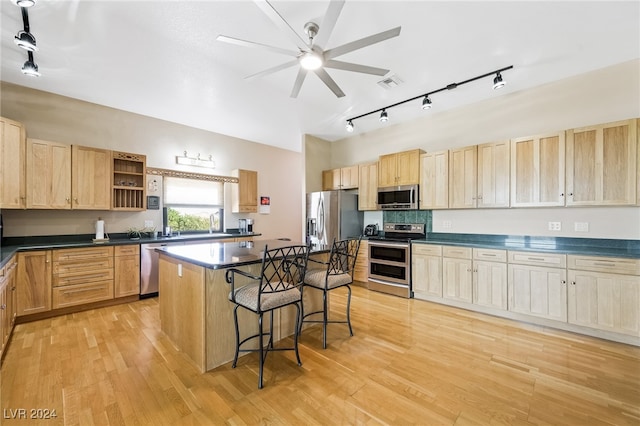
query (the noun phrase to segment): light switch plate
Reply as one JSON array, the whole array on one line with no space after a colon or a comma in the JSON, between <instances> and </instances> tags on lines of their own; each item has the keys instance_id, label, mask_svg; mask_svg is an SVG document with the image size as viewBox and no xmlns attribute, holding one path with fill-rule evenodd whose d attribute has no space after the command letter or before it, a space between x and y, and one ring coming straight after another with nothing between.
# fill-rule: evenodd
<instances>
[{"instance_id":1,"label":"light switch plate","mask_svg":"<svg viewBox=\"0 0 640 426\"><path fill-rule=\"evenodd\" d=\"M561 229L561 222L548 222L548 229L552 231L560 231Z\"/></svg>"},{"instance_id":2,"label":"light switch plate","mask_svg":"<svg viewBox=\"0 0 640 426\"><path fill-rule=\"evenodd\" d=\"M577 232L589 232L589 223L587 222L575 222L574 225L574 230Z\"/></svg>"}]
</instances>

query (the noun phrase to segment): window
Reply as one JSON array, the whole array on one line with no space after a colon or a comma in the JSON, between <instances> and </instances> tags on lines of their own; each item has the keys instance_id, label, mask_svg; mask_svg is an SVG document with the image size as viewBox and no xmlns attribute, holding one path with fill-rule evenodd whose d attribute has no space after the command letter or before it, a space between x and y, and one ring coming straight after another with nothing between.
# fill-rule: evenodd
<instances>
[{"instance_id":1,"label":"window","mask_svg":"<svg viewBox=\"0 0 640 426\"><path fill-rule=\"evenodd\" d=\"M224 187L222 182L164 176L164 227L170 226L172 231L188 232L207 231L211 230L217 232L223 232L223 221Z\"/></svg>"}]
</instances>

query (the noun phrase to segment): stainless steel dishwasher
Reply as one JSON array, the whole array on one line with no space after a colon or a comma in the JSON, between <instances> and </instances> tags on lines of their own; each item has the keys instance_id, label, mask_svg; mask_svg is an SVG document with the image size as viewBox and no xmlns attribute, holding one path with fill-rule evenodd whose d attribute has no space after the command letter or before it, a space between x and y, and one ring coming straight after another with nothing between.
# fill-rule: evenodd
<instances>
[{"instance_id":1,"label":"stainless steel dishwasher","mask_svg":"<svg viewBox=\"0 0 640 426\"><path fill-rule=\"evenodd\" d=\"M159 275L158 271L159 265L159 255L155 250L156 248L170 245L185 244L182 242L159 242L157 243L141 244L140 257L141 255L140 270L140 298L144 298L158 296L159 280Z\"/></svg>"}]
</instances>

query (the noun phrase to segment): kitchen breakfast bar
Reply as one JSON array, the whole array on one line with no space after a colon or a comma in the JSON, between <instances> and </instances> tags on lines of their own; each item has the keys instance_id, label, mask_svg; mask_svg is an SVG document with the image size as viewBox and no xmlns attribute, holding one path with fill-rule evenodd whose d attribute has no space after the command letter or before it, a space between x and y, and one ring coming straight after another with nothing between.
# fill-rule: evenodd
<instances>
[{"instance_id":1,"label":"kitchen breakfast bar","mask_svg":"<svg viewBox=\"0 0 640 426\"><path fill-rule=\"evenodd\" d=\"M226 271L232 267L259 276L265 245L270 249L298 244L290 241L274 240L263 240L253 242L199 243L158 248L159 255L159 297L161 328L178 348L195 363L202 373L233 360L235 348L235 332L233 318L233 303L229 301L230 286L225 279ZM294 333L295 306L277 309L274 315L274 343ZM238 320L242 337L258 331L257 315L245 310L238 310ZM305 309L318 310L322 303L320 292L305 292L304 297ZM327 257L328 250L316 249L309 256L321 260ZM254 282L247 278L236 275L236 288Z\"/></svg>"}]
</instances>

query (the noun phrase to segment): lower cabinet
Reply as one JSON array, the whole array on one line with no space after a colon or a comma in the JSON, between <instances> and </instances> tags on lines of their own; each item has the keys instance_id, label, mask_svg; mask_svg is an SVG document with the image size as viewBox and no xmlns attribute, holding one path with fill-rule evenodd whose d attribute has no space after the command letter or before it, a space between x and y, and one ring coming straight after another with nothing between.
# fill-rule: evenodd
<instances>
[{"instance_id":1,"label":"lower cabinet","mask_svg":"<svg viewBox=\"0 0 640 426\"><path fill-rule=\"evenodd\" d=\"M449 299L470 303L472 303L473 274L472 263L472 248L461 247L443 246L443 253L442 265L443 277L443 297Z\"/></svg>"},{"instance_id":2,"label":"lower cabinet","mask_svg":"<svg viewBox=\"0 0 640 426\"><path fill-rule=\"evenodd\" d=\"M477 248L473 248L473 304L504 310L507 310L507 277L506 250Z\"/></svg>"},{"instance_id":3,"label":"lower cabinet","mask_svg":"<svg viewBox=\"0 0 640 426\"><path fill-rule=\"evenodd\" d=\"M442 246L436 245L414 244L412 247L412 287L414 293L414 297L428 296L443 297L443 275Z\"/></svg>"},{"instance_id":4,"label":"lower cabinet","mask_svg":"<svg viewBox=\"0 0 640 426\"><path fill-rule=\"evenodd\" d=\"M52 269L52 250L45 250L41 251L34 251L22 252L18 254L17 295L17 316L50 311L52 307L51 295L52 291L52 277L51 273Z\"/></svg>"},{"instance_id":5,"label":"lower cabinet","mask_svg":"<svg viewBox=\"0 0 640 426\"><path fill-rule=\"evenodd\" d=\"M5 351L7 343L11 335L15 321L16 305L16 276L17 256L13 256L5 266L0 269L0 360Z\"/></svg>"},{"instance_id":6,"label":"lower cabinet","mask_svg":"<svg viewBox=\"0 0 640 426\"><path fill-rule=\"evenodd\" d=\"M364 283L368 283L368 265L369 261L368 252L368 240L361 240L360 245L358 252L354 269L354 280Z\"/></svg>"},{"instance_id":7,"label":"lower cabinet","mask_svg":"<svg viewBox=\"0 0 640 426\"><path fill-rule=\"evenodd\" d=\"M134 245L114 246L114 298L140 294L140 246L136 244Z\"/></svg>"}]
</instances>

